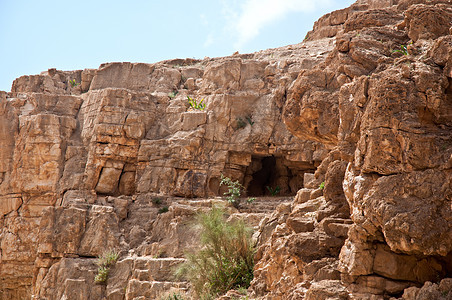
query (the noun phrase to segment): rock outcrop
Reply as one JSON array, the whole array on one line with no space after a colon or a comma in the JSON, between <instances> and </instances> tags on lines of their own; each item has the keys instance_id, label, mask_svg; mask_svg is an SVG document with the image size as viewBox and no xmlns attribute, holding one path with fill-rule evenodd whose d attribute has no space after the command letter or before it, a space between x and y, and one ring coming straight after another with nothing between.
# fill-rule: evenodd
<instances>
[{"instance_id":1,"label":"rock outcrop","mask_svg":"<svg viewBox=\"0 0 452 300\"><path fill-rule=\"evenodd\" d=\"M314 172L331 148L318 142L298 139L286 130L281 114L288 88L301 71L322 62L333 45L333 39L319 41L224 58L199 60L179 59L153 64L108 63L95 70L65 72L51 69L39 75L21 77L14 81L11 93L1 93L0 130L0 210L1 232L0 296L5 299L27 298L31 295L44 299L59 299L71 291L73 286L81 286L83 298L111 297L110 284L105 288L94 285L95 258L107 249L118 248L124 257L118 265L126 265L129 273L136 268L135 256L153 257L161 255L179 260L190 243L186 227L182 231L178 222L193 215L193 209L176 209L177 214L163 223L158 216L159 207L151 203L158 195L197 198L221 196L227 187L220 187L220 173L239 181L245 186L248 196L270 196L267 186L274 189L278 186L282 196L294 196L304 183L304 174ZM120 280L123 289L131 282L129 299L140 296L134 286L142 284L144 290L154 282L136 277L126 276ZM187 96L207 104L204 110L188 109ZM253 226L268 209L264 209L248 216ZM157 288L155 293L165 291L172 285ZM164 205L171 206L174 201L166 201Z\"/></svg>"},{"instance_id":2,"label":"rock outcrop","mask_svg":"<svg viewBox=\"0 0 452 300\"><path fill-rule=\"evenodd\" d=\"M315 190L306 189L300 190L293 205L284 213L276 213L272 220L274 231L259 251L252 289L256 295L272 299L385 299L391 297L407 299L447 299L451 297L449 282L451 277L452 239L451 131L452 77L450 70L451 60L452 6L450 1L402 1L398 3L372 2L367 5L361 0L349 8L329 14L320 19L308 39L336 35L336 45L322 65L301 72L288 94L283 113L283 119L289 130L302 139L315 140L335 147L317 170L311 184L304 182L312 189L324 182L323 196ZM345 206L350 209L336 210Z\"/></svg>"},{"instance_id":3,"label":"rock outcrop","mask_svg":"<svg viewBox=\"0 0 452 300\"><path fill-rule=\"evenodd\" d=\"M189 285L170 271L184 260L184 250L198 247L198 234L191 224L194 214L219 202L226 187L220 185L221 173L242 183L248 196L257 197L255 204L229 209L230 218L243 218L256 229L257 252L254 279L248 292L256 299L450 299L452 293L452 8L451 0L358 0L354 5L321 17L303 43L254 53L202 60L178 59L151 64L133 63L107 63L98 68L67 72L51 69L38 75L16 78L10 93L0 92L0 299L156 299L170 290L189 291ZM108 249L116 249L121 255L105 284L95 284L96 258ZM205 109L190 108L186 97L205 102ZM270 196L277 186L280 190L277 198Z\"/></svg>"}]
</instances>

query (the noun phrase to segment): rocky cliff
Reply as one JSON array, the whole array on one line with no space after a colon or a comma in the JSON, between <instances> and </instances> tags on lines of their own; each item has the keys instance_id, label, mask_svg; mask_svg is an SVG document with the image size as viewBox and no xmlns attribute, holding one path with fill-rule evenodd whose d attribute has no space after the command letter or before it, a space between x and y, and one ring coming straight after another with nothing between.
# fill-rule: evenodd
<instances>
[{"instance_id":1,"label":"rocky cliff","mask_svg":"<svg viewBox=\"0 0 452 300\"><path fill-rule=\"evenodd\" d=\"M249 196L257 197L256 204L230 209L231 217L245 218L256 230L257 251L254 279L248 293L255 299L451 299L452 291L452 2L445 0L360 0L348 8L321 17L303 43L255 53L203 60L177 59L154 64L108 63L94 69L67 72L51 69L38 75L16 78L10 93L0 92L0 297L6 299L154 299L169 290L189 290L187 283L173 277L171 269L183 260L185 250L197 246L198 236L190 221L197 211L210 208L226 190L220 183L221 173L241 182ZM96 258L108 249L117 249L121 256L105 285L95 284ZM207 105L203 110L189 109L187 96ZM280 187L279 197L269 197L274 187Z\"/></svg>"}]
</instances>

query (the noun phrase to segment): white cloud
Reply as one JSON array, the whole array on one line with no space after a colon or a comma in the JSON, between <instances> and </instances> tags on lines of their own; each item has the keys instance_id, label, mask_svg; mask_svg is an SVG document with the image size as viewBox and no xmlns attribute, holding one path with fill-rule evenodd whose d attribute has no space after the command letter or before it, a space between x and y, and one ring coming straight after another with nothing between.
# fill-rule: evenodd
<instances>
[{"instance_id":1,"label":"white cloud","mask_svg":"<svg viewBox=\"0 0 452 300\"><path fill-rule=\"evenodd\" d=\"M319 8L323 8L332 4L331 0L253 0L245 0L239 13L234 13L231 5L224 1L223 2L223 9L226 13L231 21L230 26L235 37L236 41L234 45L235 48L240 50L242 46L255 37L258 36L260 31L263 27L281 19L289 13L296 12L312 12Z\"/></svg>"},{"instance_id":2,"label":"white cloud","mask_svg":"<svg viewBox=\"0 0 452 300\"><path fill-rule=\"evenodd\" d=\"M209 33L203 45L203 46L207 48L208 47L212 45L215 41L213 33Z\"/></svg>"},{"instance_id":3,"label":"white cloud","mask_svg":"<svg viewBox=\"0 0 452 300\"><path fill-rule=\"evenodd\" d=\"M202 25L205 26L209 26L209 23L207 18L205 14L200 14L199 17L199 19Z\"/></svg>"}]
</instances>

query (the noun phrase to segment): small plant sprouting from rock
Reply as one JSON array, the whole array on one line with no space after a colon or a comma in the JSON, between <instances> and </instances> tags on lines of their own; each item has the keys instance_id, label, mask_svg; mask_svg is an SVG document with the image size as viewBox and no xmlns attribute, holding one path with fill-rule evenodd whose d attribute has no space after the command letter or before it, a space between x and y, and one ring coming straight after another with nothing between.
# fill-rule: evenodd
<instances>
[{"instance_id":1,"label":"small plant sprouting from rock","mask_svg":"<svg viewBox=\"0 0 452 300\"><path fill-rule=\"evenodd\" d=\"M177 275L182 276L190 282L195 292L200 299L213 299L217 296L226 292L231 289L248 288L253 277L254 259L255 248L252 239L252 229L246 226L244 220L237 220L227 223L224 210L215 206L211 211L204 213L200 213L197 217L197 222L201 228L201 249L191 253L185 254L187 259L176 272Z\"/></svg>"},{"instance_id":2,"label":"small plant sprouting from rock","mask_svg":"<svg viewBox=\"0 0 452 300\"><path fill-rule=\"evenodd\" d=\"M151 200L154 205L160 205L162 203L162 199L159 197L153 197L152 200Z\"/></svg>"},{"instance_id":3,"label":"small plant sprouting from rock","mask_svg":"<svg viewBox=\"0 0 452 300\"><path fill-rule=\"evenodd\" d=\"M247 199L247 203L249 204L253 203L256 199L255 197L251 197Z\"/></svg>"},{"instance_id":4,"label":"small plant sprouting from rock","mask_svg":"<svg viewBox=\"0 0 452 300\"><path fill-rule=\"evenodd\" d=\"M201 99L198 103L197 99L193 98L192 98L189 96L187 96L189 107L189 109L191 109L203 111L205 108L206 104L204 102L203 104L204 100L205 99Z\"/></svg>"},{"instance_id":5,"label":"small plant sprouting from rock","mask_svg":"<svg viewBox=\"0 0 452 300\"><path fill-rule=\"evenodd\" d=\"M238 292L243 295L246 296L248 292L246 288L242 287L241 287L237 289L237 293Z\"/></svg>"},{"instance_id":6,"label":"small plant sprouting from rock","mask_svg":"<svg viewBox=\"0 0 452 300\"><path fill-rule=\"evenodd\" d=\"M76 79L71 79L73 80L69 80L69 82L71 86L71 87L75 87L81 84L79 83L78 83L74 80Z\"/></svg>"},{"instance_id":7,"label":"small plant sprouting from rock","mask_svg":"<svg viewBox=\"0 0 452 300\"><path fill-rule=\"evenodd\" d=\"M273 189L272 187L268 186L266 186L267 190L269 191L272 196L276 196L280 191L280 187L278 186L277 186Z\"/></svg>"},{"instance_id":8,"label":"small plant sprouting from rock","mask_svg":"<svg viewBox=\"0 0 452 300\"><path fill-rule=\"evenodd\" d=\"M246 127L246 123L242 118L238 117L236 119L236 129L240 129Z\"/></svg>"},{"instance_id":9,"label":"small plant sprouting from rock","mask_svg":"<svg viewBox=\"0 0 452 300\"><path fill-rule=\"evenodd\" d=\"M323 190L325 186L325 182L323 182L319 185L319 189Z\"/></svg>"},{"instance_id":10,"label":"small plant sprouting from rock","mask_svg":"<svg viewBox=\"0 0 452 300\"><path fill-rule=\"evenodd\" d=\"M168 212L169 210L168 206L165 206L163 207L158 210L158 214L160 214Z\"/></svg>"},{"instance_id":11,"label":"small plant sprouting from rock","mask_svg":"<svg viewBox=\"0 0 452 300\"><path fill-rule=\"evenodd\" d=\"M161 258L163 255L163 253L161 249L159 249L156 254L152 256L154 259Z\"/></svg>"},{"instance_id":12,"label":"small plant sprouting from rock","mask_svg":"<svg viewBox=\"0 0 452 300\"><path fill-rule=\"evenodd\" d=\"M161 298L161 300L184 300L183 296L179 293L177 293L173 292L173 293L167 295Z\"/></svg>"},{"instance_id":13,"label":"small plant sprouting from rock","mask_svg":"<svg viewBox=\"0 0 452 300\"><path fill-rule=\"evenodd\" d=\"M238 180L234 181L232 179L221 174L221 178L220 185L225 185L228 187L228 191L224 193L225 196L229 203L231 203L234 207L238 208L238 207L240 203L241 189L243 189L243 187L239 182Z\"/></svg>"},{"instance_id":14,"label":"small plant sprouting from rock","mask_svg":"<svg viewBox=\"0 0 452 300\"><path fill-rule=\"evenodd\" d=\"M252 117L248 115L243 118L241 117L236 117L236 124L235 128L236 130L239 129L246 127L247 123L251 125L252 126L256 122L252 121Z\"/></svg>"},{"instance_id":15,"label":"small plant sprouting from rock","mask_svg":"<svg viewBox=\"0 0 452 300\"><path fill-rule=\"evenodd\" d=\"M243 185L240 184L238 180L234 181L232 179L221 174L221 178L220 185L224 185L228 187L228 191L224 193L228 202L232 204L235 208L238 208L240 204L240 200L241 192L244 188ZM256 198L248 198L247 202L252 203L255 199Z\"/></svg>"},{"instance_id":16,"label":"small plant sprouting from rock","mask_svg":"<svg viewBox=\"0 0 452 300\"><path fill-rule=\"evenodd\" d=\"M105 283L107 281L109 273L109 268L101 266L99 266L97 275L95 277L95 282L101 284Z\"/></svg>"},{"instance_id":17,"label":"small plant sprouting from rock","mask_svg":"<svg viewBox=\"0 0 452 300\"><path fill-rule=\"evenodd\" d=\"M252 121L252 117L251 116L247 116L245 117L248 122L251 126L256 122Z\"/></svg>"},{"instance_id":18,"label":"small plant sprouting from rock","mask_svg":"<svg viewBox=\"0 0 452 300\"><path fill-rule=\"evenodd\" d=\"M98 261L98 265L102 266L109 267L115 264L119 257L119 252L113 249L114 250L109 250L105 252L99 257Z\"/></svg>"},{"instance_id":19,"label":"small plant sprouting from rock","mask_svg":"<svg viewBox=\"0 0 452 300\"><path fill-rule=\"evenodd\" d=\"M107 281L109 273L111 267L115 264L119 257L119 253L115 250L109 250L104 252L101 256L100 255L97 262L98 268L98 272L94 279L96 283L100 284L104 284Z\"/></svg>"},{"instance_id":20,"label":"small plant sprouting from rock","mask_svg":"<svg viewBox=\"0 0 452 300\"><path fill-rule=\"evenodd\" d=\"M168 92L168 97L171 99L175 98L178 93L178 91L173 91L169 93Z\"/></svg>"},{"instance_id":21,"label":"small plant sprouting from rock","mask_svg":"<svg viewBox=\"0 0 452 300\"><path fill-rule=\"evenodd\" d=\"M402 53L403 55L407 55L409 54L407 49L407 45L402 45L401 44L400 49L398 49L392 50L392 53Z\"/></svg>"}]
</instances>

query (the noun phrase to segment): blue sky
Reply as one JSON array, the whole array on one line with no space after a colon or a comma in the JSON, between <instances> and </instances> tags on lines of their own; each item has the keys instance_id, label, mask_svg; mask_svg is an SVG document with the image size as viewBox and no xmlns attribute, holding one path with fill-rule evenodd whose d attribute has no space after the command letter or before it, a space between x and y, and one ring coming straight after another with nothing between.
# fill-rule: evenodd
<instances>
[{"instance_id":1,"label":"blue sky","mask_svg":"<svg viewBox=\"0 0 452 300\"><path fill-rule=\"evenodd\" d=\"M12 81L19 76L37 74L50 68L56 68L62 70L74 70L88 68L96 68L103 62L123 61L151 63L172 58L197 58L227 56L236 51L247 53L301 42L316 20L325 13L349 6L354 0L211 0L193 1L165 0L120 0L87 0L68 1L60 0L0 0L0 90L10 91Z\"/></svg>"}]
</instances>

